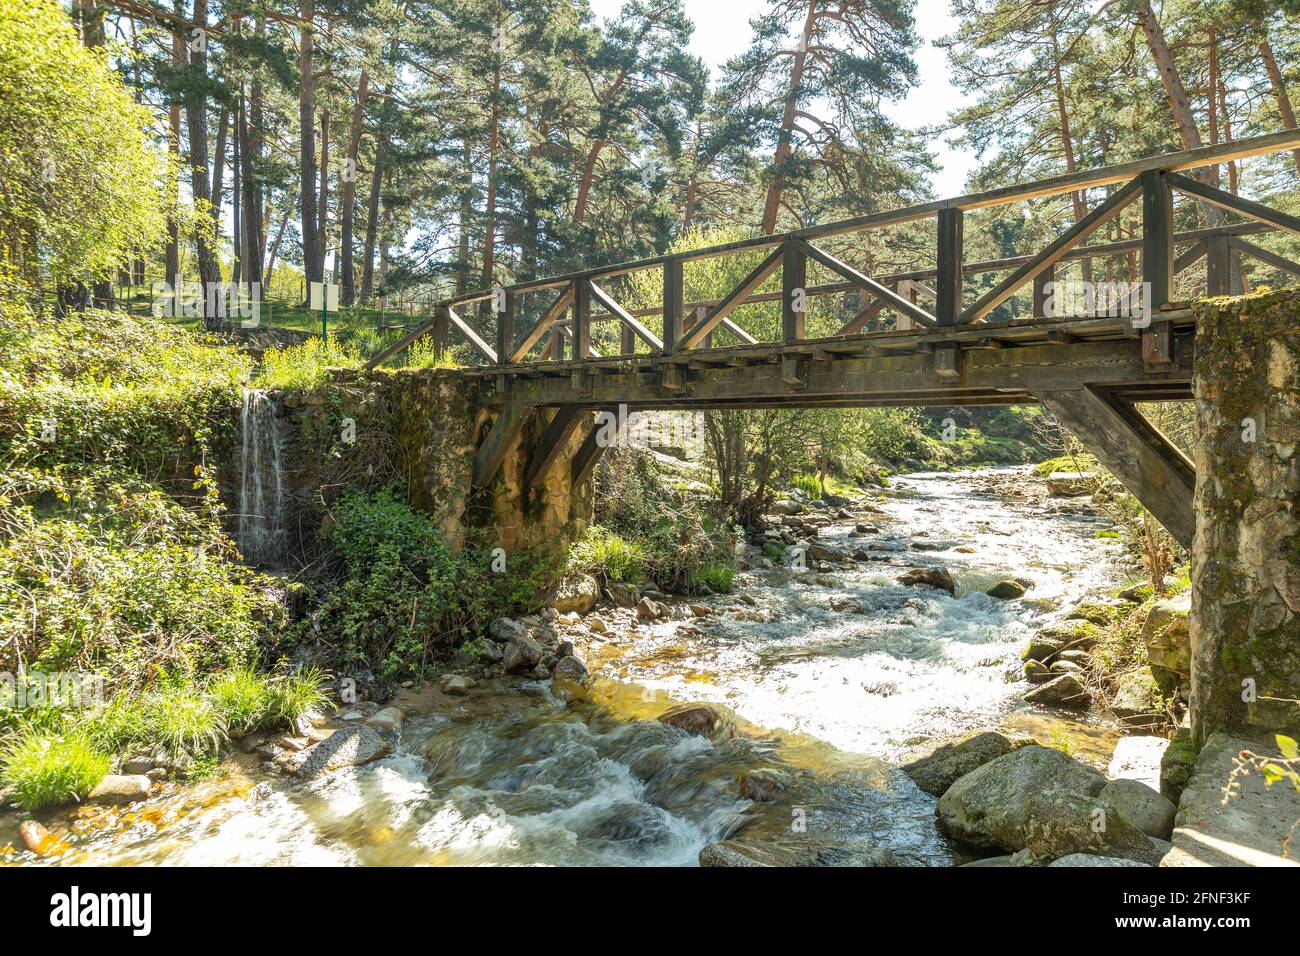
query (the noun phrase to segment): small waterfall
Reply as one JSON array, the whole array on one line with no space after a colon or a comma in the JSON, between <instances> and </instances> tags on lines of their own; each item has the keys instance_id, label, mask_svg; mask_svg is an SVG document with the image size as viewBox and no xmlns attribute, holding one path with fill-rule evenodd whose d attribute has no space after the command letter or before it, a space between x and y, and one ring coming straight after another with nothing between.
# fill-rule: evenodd
<instances>
[{"instance_id":1,"label":"small waterfall","mask_svg":"<svg viewBox=\"0 0 1300 956\"><path fill-rule=\"evenodd\" d=\"M283 498L282 443L277 420L275 401L262 389L244 389L241 419L241 441L240 509L237 542L244 559L251 564L273 564L279 556L284 537L282 524Z\"/></svg>"}]
</instances>

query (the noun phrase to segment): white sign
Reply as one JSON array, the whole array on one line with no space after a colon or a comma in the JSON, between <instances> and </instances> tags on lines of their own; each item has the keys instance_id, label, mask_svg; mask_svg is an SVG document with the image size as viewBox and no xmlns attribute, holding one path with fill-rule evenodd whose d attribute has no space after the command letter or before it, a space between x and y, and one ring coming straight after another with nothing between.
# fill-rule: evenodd
<instances>
[{"instance_id":1,"label":"white sign","mask_svg":"<svg viewBox=\"0 0 1300 956\"><path fill-rule=\"evenodd\" d=\"M321 311L323 306L326 312L337 312L339 308L339 284L318 282L312 281L310 285L310 308L314 311Z\"/></svg>"}]
</instances>

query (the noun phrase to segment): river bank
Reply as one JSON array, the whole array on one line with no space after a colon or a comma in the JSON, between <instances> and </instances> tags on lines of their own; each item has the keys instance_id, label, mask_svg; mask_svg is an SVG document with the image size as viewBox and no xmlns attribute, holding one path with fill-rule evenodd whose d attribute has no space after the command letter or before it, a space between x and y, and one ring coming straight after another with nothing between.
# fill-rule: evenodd
<instances>
[{"instance_id":1,"label":"river bank","mask_svg":"<svg viewBox=\"0 0 1300 956\"><path fill-rule=\"evenodd\" d=\"M1020 468L902 477L882 499L800 517L786 527L817 528L811 561L801 570L749 548L733 594L678 600L650 597L649 608L602 606L531 621L585 662L590 675L581 694L553 694L553 683L530 674L504 676L482 661L463 680L403 689L394 700L400 727L375 704L348 705L322 727L278 741L244 741L252 751L227 760L219 780L163 786L150 801L123 808L86 806L41 817L69 852L43 858L65 862L692 864L707 845L733 837L761 843L781 862L952 864L972 857L934 827L935 798L916 787L897 767L928 742L980 726L1027 734L1104 770L1121 731L1101 715L1065 713L1024 704L1020 652L1030 636L1085 596L1116 588L1129 578L1118 543L1096 535L1107 523L1083 503L1054 499ZM333 733L352 735L369 720L385 745L372 762L305 779L266 769ZM659 719L688 702L709 704L726 726L692 734ZM953 590L899 582L911 570L943 568L952 576ZM37 862L18 840L16 819L0 822L8 862ZM1000 600L984 592L1012 577L1029 585L1020 599Z\"/></svg>"}]
</instances>

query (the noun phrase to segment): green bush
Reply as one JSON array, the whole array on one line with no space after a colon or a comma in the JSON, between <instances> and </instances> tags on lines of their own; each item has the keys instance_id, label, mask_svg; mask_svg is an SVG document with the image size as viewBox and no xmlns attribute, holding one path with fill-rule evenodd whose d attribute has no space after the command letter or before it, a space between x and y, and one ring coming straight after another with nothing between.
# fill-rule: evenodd
<instances>
[{"instance_id":1,"label":"green bush","mask_svg":"<svg viewBox=\"0 0 1300 956\"><path fill-rule=\"evenodd\" d=\"M604 582L639 584L645 579L645 550L639 543L628 541L621 536L599 525L592 525L571 547L568 554L567 565L569 569L593 574Z\"/></svg>"},{"instance_id":2,"label":"green bush","mask_svg":"<svg viewBox=\"0 0 1300 956\"><path fill-rule=\"evenodd\" d=\"M817 499L821 497L823 493L821 482L817 475L806 473L801 473L794 476L791 480L791 485L801 490L811 498Z\"/></svg>"},{"instance_id":3,"label":"green bush","mask_svg":"<svg viewBox=\"0 0 1300 956\"><path fill-rule=\"evenodd\" d=\"M110 760L81 735L64 736L29 731L19 736L6 747L3 754L3 768L0 777L5 786L12 789L11 798L23 809L31 811L47 806L77 801L85 797L109 771Z\"/></svg>"},{"instance_id":4,"label":"green bush","mask_svg":"<svg viewBox=\"0 0 1300 956\"><path fill-rule=\"evenodd\" d=\"M328 382L330 369L358 367L362 362L360 354L355 348L343 345L332 332L325 339L315 336L297 345L269 349L264 354L256 382L259 387L271 389L297 389L308 390L321 387Z\"/></svg>"},{"instance_id":5,"label":"green bush","mask_svg":"<svg viewBox=\"0 0 1300 956\"><path fill-rule=\"evenodd\" d=\"M733 588L736 571L734 566L715 562L706 565L700 569L691 581L691 591L698 591L706 588L710 591L716 593L730 593Z\"/></svg>"}]
</instances>

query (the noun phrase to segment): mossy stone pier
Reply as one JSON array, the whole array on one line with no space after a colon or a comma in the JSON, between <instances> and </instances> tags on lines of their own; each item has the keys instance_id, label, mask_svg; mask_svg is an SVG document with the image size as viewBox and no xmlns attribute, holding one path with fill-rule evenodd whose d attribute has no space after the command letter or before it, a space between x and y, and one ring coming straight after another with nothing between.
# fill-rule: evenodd
<instances>
[{"instance_id":1,"label":"mossy stone pier","mask_svg":"<svg viewBox=\"0 0 1300 956\"><path fill-rule=\"evenodd\" d=\"M1197 304L1195 388L1198 435L1195 496L1196 534L1192 558L1193 601L1190 621L1193 650L1191 714L1198 744L1215 731L1251 727L1264 731L1296 731L1300 721L1300 523L1300 291L1293 290L1231 299L1216 299Z\"/></svg>"}]
</instances>

